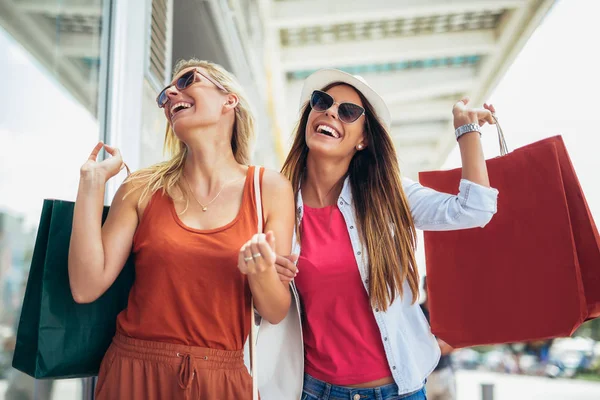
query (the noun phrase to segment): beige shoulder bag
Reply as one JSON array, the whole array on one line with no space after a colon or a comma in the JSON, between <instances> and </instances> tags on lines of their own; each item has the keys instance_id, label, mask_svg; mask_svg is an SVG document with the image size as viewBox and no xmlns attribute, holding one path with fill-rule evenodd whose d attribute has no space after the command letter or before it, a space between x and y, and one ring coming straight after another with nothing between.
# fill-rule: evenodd
<instances>
[{"instance_id":1,"label":"beige shoulder bag","mask_svg":"<svg viewBox=\"0 0 600 400\"><path fill-rule=\"evenodd\" d=\"M256 351L256 328L257 330L254 303L252 299L251 306L251 328L249 337L250 345L250 362L252 378L252 400L258 400L257 362ZM255 165L254 178L254 187L256 210L258 222L258 226L257 233L263 233L263 225L262 202L260 182L260 173L263 168Z\"/></svg>"},{"instance_id":2,"label":"beige shoulder bag","mask_svg":"<svg viewBox=\"0 0 600 400\"><path fill-rule=\"evenodd\" d=\"M253 382L253 400L257 400L259 387L262 400L299 400L302 395L302 391L304 372L304 354L300 313L299 298L293 281L290 285L292 303L286 317L278 325L273 325L255 314L254 305L252 304L251 328L250 337L245 347L245 362L252 374ZM256 166L254 180L258 221L258 232L263 232L263 223L262 202L260 184L260 172L262 168ZM258 352L262 361L257 365ZM260 321L260 328L257 328L256 321Z\"/></svg>"}]
</instances>

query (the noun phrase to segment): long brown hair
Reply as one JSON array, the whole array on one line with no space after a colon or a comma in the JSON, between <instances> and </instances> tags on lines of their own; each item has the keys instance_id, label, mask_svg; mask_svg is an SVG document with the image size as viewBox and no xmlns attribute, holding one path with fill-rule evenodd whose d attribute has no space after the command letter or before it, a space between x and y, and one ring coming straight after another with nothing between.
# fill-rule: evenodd
<instances>
[{"instance_id":1,"label":"long brown hair","mask_svg":"<svg viewBox=\"0 0 600 400\"><path fill-rule=\"evenodd\" d=\"M366 149L356 152L351 161L347 174L350 181L357 223L362 242L366 249L369 262L369 295L372 306L385 310L395 300L397 295L403 296L403 284L407 280L411 289L413 303L417 300L419 289L419 277L415 259L416 233L406 196L402 188L400 171L394 146L391 137L376 115L372 106L362 94L357 90L365 109L365 135ZM303 108L301 116L295 131L295 136L291 150L282 168L282 172L291 182L295 191L296 202L301 182L304 177L309 149L306 144L305 133L311 108L307 101ZM343 83L334 83L321 90L325 91Z\"/></svg>"},{"instance_id":2,"label":"long brown hair","mask_svg":"<svg viewBox=\"0 0 600 400\"><path fill-rule=\"evenodd\" d=\"M248 101L241 86L233 75L217 64L192 58L192 59L179 61L174 69L174 77L186 68L195 67L202 67L214 79L218 82L230 93L234 93L238 96L239 102L235 109L235 118L231 141L231 145L234 157L237 162L244 165L249 164L251 155L251 146L255 133L255 120ZM183 174L183 168L188 152L187 146L176 136L170 124L167 123L163 151L170 156L168 160L135 172L127 178L127 182L133 182L133 187L127 194L143 186L139 201L139 205L149 196L161 189L170 196L174 198L174 188L178 185Z\"/></svg>"}]
</instances>

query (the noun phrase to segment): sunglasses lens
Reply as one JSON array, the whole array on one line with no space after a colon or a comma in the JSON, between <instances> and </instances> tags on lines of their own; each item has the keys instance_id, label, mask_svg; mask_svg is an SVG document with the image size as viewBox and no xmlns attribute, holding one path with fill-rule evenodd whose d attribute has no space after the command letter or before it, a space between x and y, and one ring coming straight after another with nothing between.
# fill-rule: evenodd
<instances>
[{"instance_id":1,"label":"sunglasses lens","mask_svg":"<svg viewBox=\"0 0 600 400\"><path fill-rule=\"evenodd\" d=\"M318 91L313 91L310 101L310 104L313 110L320 112L322 112L328 109L332 106L334 102L333 98L324 92Z\"/></svg>"},{"instance_id":2,"label":"sunglasses lens","mask_svg":"<svg viewBox=\"0 0 600 400\"><path fill-rule=\"evenodd\" d=\"M177 79L176 84L177 89L182 90L190 86L194 81L195 75L195 71L193 70L188 72L187 72Z\"/></svg>"},{"instance_id":3,"label":"sunglasses lens","mask_svg":"<svg viewBox=\"0 0 600 400\"><path fill-rule=\"evenodd\" d=\"M359 118L361 117L364 111L363 107L350 103L342 103L339 107L338 111L339 117L342 122L349 123L355 122Z\"/></svg>"},{"instance_id":4,"label":"sunglasses lens","mask_svg":"<svg viewBox=\"0 0 600 400\"><path fill-rule=\"evenodd\" d=\"M195 71L193 70L187 72L178 78L175 85L178 90L182 90L187 88L194 82L195 76ZM167 91L171 86L166 88L158 95L157 100L158 107L161 108L168 102L168 98Z\"/></svg>"},{"instance_id":5,"label":"sunglasses lens","mask_svg":"<svg viewBox=\"0 0 600 400\"><path fill-rule=\"evenodd\" d=\"M168 97L166 93L167 91L167 89L163 89L165 90L161 91L157 98L157 103L159 108L162 108L167 103L168 99Z\"/></svg>"}]
</instances>

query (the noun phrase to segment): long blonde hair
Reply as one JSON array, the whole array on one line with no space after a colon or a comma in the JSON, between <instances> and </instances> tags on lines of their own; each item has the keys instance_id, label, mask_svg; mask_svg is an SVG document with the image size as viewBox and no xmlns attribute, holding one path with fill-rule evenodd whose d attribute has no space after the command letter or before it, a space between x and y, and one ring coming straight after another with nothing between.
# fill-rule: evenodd
<instances>
[{"instance_id":1,"label":"long blonde hair","mask_svg":"<svg viewBox=\"0 0 600 400\"><path fill-rule=\"evenodd\" d=\"M230 93L238 95L239 102L235 109L235 117L231 142L231 146L236 162L245 165L250 163L251 145L254 139L255 129L255 120L248 101L241 86L233 75L217 64L192 58L188 60L182 60L177 63L174 69L173 77L185 69L192 67L202 67L212 78L223 86ZM143 187L138 204L140 204L155 192L161 189L170 196L174 197L174 188L178 185L183 174L183 169L188 152L187 147L175 134L170 124L167 124L163 150L171 159L134 172L125 181L133 183L132 191Z\"/></svg>"},{"instance_id":2,"label":"long blonde hair","mask_svg":"<svg viewBox=\"0 0 600 400\"><path fill-rule=\"evenodd\" d=\"M372 106L362 94L357 90L365 109L365 138L368 146L354 155L350 163L348 171L358 228L362 241L366 248L369 262L369 295L372 306L386 311L398 294L403 296L403 284L407 279L411 289L413 303L417 300L419 291L419 277L415 258L416 232L406 196L402 188L400 171L394 146L390 135L378 119ZM297 197L301 182L305 175L308 152L305 136L306 127L311 109L308 103L303 106L301 117L297 126L292 147L281 171L291 182ZM333 83L322 90L326 91L341 83Z\"/></svg>"}]
</instances>

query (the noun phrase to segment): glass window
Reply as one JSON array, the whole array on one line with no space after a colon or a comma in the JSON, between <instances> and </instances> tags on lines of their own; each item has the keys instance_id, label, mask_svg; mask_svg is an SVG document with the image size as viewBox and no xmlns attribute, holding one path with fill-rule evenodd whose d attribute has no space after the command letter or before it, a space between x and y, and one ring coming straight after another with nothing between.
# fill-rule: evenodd
<instances>
[{"instance_id":1,"label":"glass window","mask_svg":"<svg viewBox=\"0 0 600 400\"><path fill-rule=\"evenodd\" d=\"M0 378L0 399L33 399L36 392L36 399L81 399L81 380L37 381L11 368L16 330L29 269L43 198L75 199L80 167L100 136L99 109L99 96L105 89L100 86L101 65L104 61L102 42L103 0L88 0L63 6L63 0L38 0L26 2L0 1L0 73L3 91L0 97Z\"/></svg>"}]
</instances>

